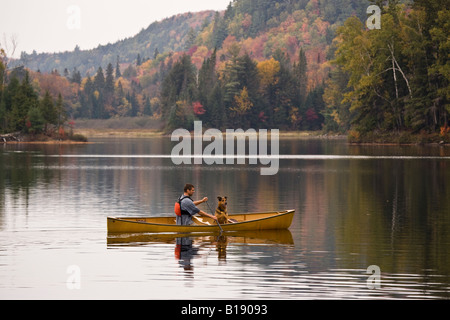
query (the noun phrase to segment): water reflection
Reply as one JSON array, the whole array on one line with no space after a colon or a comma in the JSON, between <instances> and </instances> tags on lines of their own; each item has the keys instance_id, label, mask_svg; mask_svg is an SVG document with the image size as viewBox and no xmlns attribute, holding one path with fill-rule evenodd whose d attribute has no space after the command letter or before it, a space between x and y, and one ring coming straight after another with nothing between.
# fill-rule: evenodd
<instances>
[{"instance_id":1,"label":"water reflection","mask_svg":"<svg viewBox=\"0 0 450 320\"><path fill-rule=\"evenodd\" d=\"M194 256L198 254L199 248L193 246L193 239L189 237L182 237L176 238L175 255L176 259L178 260L181 267L186 271L193 271L193 267L192 260Z\"/></svg>"},{"instance_id":2,"label":"water reflection","mask_svg":"<svg viewBox=\"0 0 450 320\"><path fill-rule=\"evenodd\" d=\"M398 147L350 146L340 141L308 141L289 139L280 141L280 153L294 156L281 159L279 173L275 176L260 176L259 167L246 165L226 166L174 166L170 159L146 156L170 154L171 144L164 138L152 139L102 139L93 144L82 146L61 146L16 145L0 146L0 244L0 296L8 296L12 290L19 295L31 289L38 296L47 296L49 290L65 283L65 278L54 281L51 274L64 274L68 263L81 265L88 279L81 297L90 297L91 292L101 292L102 296L120 297L119 291L128 291L131 282L144 288L136 291L136 298L183 297L182 290L189 290L192 298L331 298L403 298L448 298L450 290L450 160L450 148L430 147ZM288 234L226 234L190 235L186 237L159 235L123 235L115 237L106 237L106 216L149 216L172 215L174 199L178 198L186 181L196 185L197 195L213 199L218 195L227 194L229 213L279 210L283 208L296 208L296 214ZM366 269L370 265L378 265L382 273L382 288L376 291L368 291ZM37 256L42 270L50 269L37 278L33 262ZM179 280L179 273L190 276L189 285ZM155 285L166 294L146 293ZM106 283L119 289L110 291L102 287ZM191 277L202 274L202 279ZM63 290L62 297L70 294Z\"/></svg>"},{"instance_id":3,"label":"water reflection","mask_svg":"<svg viewBox=\"0 0 450 320\"><path fill-rule=\"evenodd\" d=\"M227 239L229 238L231 243L267 245L274 244L293 245L294 243L292 233L288 230L259 230L255 231L229 231L213 233L212 232L204 233L199 232L195 233L146 233L132 234L128 233L118 234L109 234L107 237L107 247L119 246L132 246L149 245L159 243L173 243L178 238L192 238L199 242L209 241L223 237Z\"/></svg>"},{"instance_id":4,"label":"water reflection","mask_svg":"<svg viewBox=\"0 0 450 320\"><path fill-rule=\"evenodd\" d=\"M157 244L174 244L175 257L183 269L190 272L194 270L193 258L205 256L210 256L213 249L219 262L226 263L227 259L227 249L229 245L235 246L240 245L259 245L263 246L272 245L294 246L294 242L292 234L289 230L265 230L263 231L247 231L216 233L170 234L116 234L107 236L107 244L108 248L123 247L150 246Z\"/></svg>"}]
</instances>

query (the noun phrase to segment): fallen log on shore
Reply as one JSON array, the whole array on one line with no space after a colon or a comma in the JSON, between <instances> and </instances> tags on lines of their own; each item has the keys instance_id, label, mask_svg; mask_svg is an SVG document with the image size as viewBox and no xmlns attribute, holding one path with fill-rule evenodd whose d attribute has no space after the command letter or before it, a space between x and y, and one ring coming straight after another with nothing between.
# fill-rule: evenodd
<instances>
[{"instance_id":1,"label":"fallen log on shore","mask_svg":"<svg viewBox=\"0 0 450 320\"><path fill-rule=\"evenodd\" d=\"M17 133L12 133L8 134L0 135L0 142L6 143L7 142L17 141L17 142L21 141L21 133L19 132L15 132Z\"/></svg>"}]
</instances>

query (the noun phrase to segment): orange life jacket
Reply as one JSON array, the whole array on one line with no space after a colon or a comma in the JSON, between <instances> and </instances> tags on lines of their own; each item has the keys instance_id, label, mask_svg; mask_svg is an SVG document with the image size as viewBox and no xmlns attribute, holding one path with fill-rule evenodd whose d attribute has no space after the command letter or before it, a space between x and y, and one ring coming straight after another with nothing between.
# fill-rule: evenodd
<instances>
[{"instance_id":1,"label":"orange life jacket","mask_svg":"<svg viewBox=\"0 0 450 320\"><path fill-rule=\"evenodd\" d=\"M191 215L186 210L182 210L181 207L181 201L185 199L186 198L191 198L188 196L182 196L182 197L178 199L174 206L174 211L177 216L187 215Z\"/></svg>"}]
</instances>

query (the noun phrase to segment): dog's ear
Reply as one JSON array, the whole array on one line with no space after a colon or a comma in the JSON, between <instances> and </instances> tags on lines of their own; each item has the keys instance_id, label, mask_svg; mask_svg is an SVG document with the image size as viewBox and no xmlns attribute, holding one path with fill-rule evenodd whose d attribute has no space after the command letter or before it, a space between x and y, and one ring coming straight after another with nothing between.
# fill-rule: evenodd
<instances>
[{"instance_id":1,"label":"dog's ear","mask_svg":"<svg viewBox=\"0 0 450 320\"><path fill-rule=\"evenodd\" d=\"M220 201L222 197L220 196L217 197L219 201Z\"/></svg>"},{"instance_id":2,"label":"dog's ear","mask_svg":"<svg viewBox=\"0 0 450 320\"><path fill-rule=\"evenodd\" d=\"M224 200L227 200L227 196L223 197L226 199Z\"/></svg>"}]
</instances>

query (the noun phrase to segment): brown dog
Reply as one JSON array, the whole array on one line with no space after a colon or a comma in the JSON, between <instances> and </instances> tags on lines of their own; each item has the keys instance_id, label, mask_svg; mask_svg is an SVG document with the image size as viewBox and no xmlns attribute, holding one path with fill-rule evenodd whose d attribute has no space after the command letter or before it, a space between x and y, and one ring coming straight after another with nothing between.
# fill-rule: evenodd
<instances>
[{"instance_id":1,"label":"brown dog","mask_svg":"<svg viewBox=\"0 0 450 320\"><path fill-rule=\"evenodd\" d=\"M216 208L215 215L218 219L218 222L221 224L225 224L229 222L227 211L227 197L218 196L218 207Z\"/></svg>"}]
</instances>

